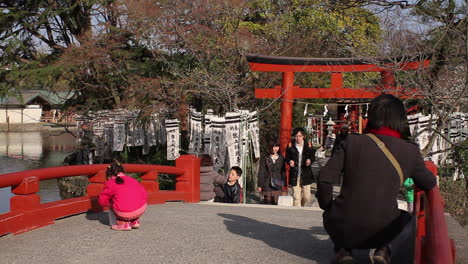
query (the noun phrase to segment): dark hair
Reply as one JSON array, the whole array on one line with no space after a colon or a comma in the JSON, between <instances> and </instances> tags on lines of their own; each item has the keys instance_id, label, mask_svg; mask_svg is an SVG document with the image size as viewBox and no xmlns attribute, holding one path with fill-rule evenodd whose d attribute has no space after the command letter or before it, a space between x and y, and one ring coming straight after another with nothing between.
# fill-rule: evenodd
<instances>
[{"instance_id":1,"label":"dark hair","mask_svg":"<svg viewBox=\"0 0 468 264\"><path fill-rule=\"evenodd\" d=\"M305 136L305 130L301 127L297 127L299 128L295 128L293 131L292 135L294 136L298 134L299 132L303 135Z\"/></svg>"},{"instance_id":2,"label":"dark hair","mask_svg":"<svg viewBox=\"0 0 468 264\"><path fill-rule=\"evenodd\" d=\"M296 141L295 136L299 133L301 133L304 137L304 142L307 143L305 130L301 127L298 127L294 129L292 133L291 141L294 145Z\"/></svg>"},{"instance_id":3,"label":"dark hair","mask_svg":"<svg viewBox=\"0 0 468 264\"><path fill-rule=\"evenodd\" d=\"M371 129L379 129L382 127L387 127L397 131L401 134L402 138L407 140L411 136L407 119L406 110L404 105L402 101L398 98L390 94L381 94L375 98L371 101L368 113L368 122L366 128L366 133Z\"/></svg>"},{"instance_id":4,"label":"dark hair","mask_svg":"<svg viewBox=\"0 0 468 264\"><path fill-rule=\"evenodd\" d=\"M202 154L200 157L200 166L213 166L213 160L211 156L207 154Z\"/></svg>"},{"instance_id":5,"label":"dark hair","mask_svg":"<svg viewBox=\"0 0 468 264\"><path fill-rule=\"evenodd\" d=\"M242 170L241 168L237 166L233 166L232 168L231 166L231 170L237 171L236 172L236 173L240 178L242 174Z\"/></svg>"},{"instance_id":6,"label":"dark hair","mask_svg":"<svg viewBox=\"0 0 468 264\"><path fill-rule=\"evenodd\" d=\"M112 176L116 176L116 183L118 184L122 184L124 183L124 179L118 176L119 173L123 173L125 172L123 166L118 162L114 162L113 164L109 165L106 171L106 176L109 180Z\"/></svg>"},{"instance_id":7,"label":"dark hair","mask_svg":"<svg viewBox=\"0 0 468 264\"><path fill-rule=\"evenodd\" d=\"M273 147L277 146L281 148L280 144L277 142L273 141L269 143L269 147L267 151L268 154L273 154ZM279 150L278 153L280 153Z\"/></svg>"},{"instance_id":8,"label":"dark hair","mask_svg":"<svg viewBox=\"0 0 468 264\"><path fill-rule=\"evenodd\" d=\"M340 134L343 135L347 135L349 132L349 128L346 126L342 126L340 129Z\"/></svg>"}]
</instances>

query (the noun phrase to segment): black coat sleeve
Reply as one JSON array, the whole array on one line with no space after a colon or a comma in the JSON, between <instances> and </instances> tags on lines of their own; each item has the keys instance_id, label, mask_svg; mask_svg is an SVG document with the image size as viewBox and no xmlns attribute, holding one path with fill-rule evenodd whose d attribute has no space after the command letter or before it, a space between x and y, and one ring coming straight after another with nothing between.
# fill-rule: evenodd
<instances>
[{"instance_id":1,"label":"black coat sleeve","mask_svg":"<svg viewBox=\"0 0 468 264\"><path fill-rule=\"evenodd\" d=\"M236 184L236 186L235 190L233 194L232 201L232 203L240 203L241 201L242 190L239 184Z\"/></svg>"},{"instance_id":2,"label":"black coat sleeve","mask_svg":"<svg viewBox=\"0 0 468 264\"><path fill-rule=\"evenodd\" d=\"M286 166L285 161L283 157L281 157L282 164L281 171L281 178L284 185L282 186L286 186Z\"/></svg>"},{"instance_id":3,"label":"black coat sleeve","mask_svg":"<svg viewBox=\"0 0 468 264\"><path fill-rule=\"evenodd\" d=\"M330 159L327 163L320 171L319 176L317 180L317 191L316 195L319 205L321 209L326 210L331 206L333 199L333 180L340 174L343 169L345 160L345 150L340 150L342 151L337 151L332 155Z\"/></svg>"},{"instance_id":4,"label":"black coat sleeve","mask_svg":"<svg viewBox=\"0 0 468 264\"><path fill-rule=\"evenodd\" d=\"M311 149L310 147L310 153L311 159L309 160L313 162L314 160L315 162L315 154L316 150L312 147Z\"/></svg>"},{"instance_id":5,"label":"black coat sleeve","mask_svg":"<svg viewBox=\"0 0 468 264\"><path fill-rule=\"evenodd\" d=\"M291 151L291 147L288 146L286 149L285 159L285 163L289 164L290 161L293 160L292 154Z\"/></svg>"},{"instance_id":6,"label":"black coat sleeve","mask_svg":"<svg viewBox=\"0 0 468 264\"><path fill-rule=\"evenodd\" d=\"M307 150L308 148L308 155L307 159L310 159L311 163L314 161L315 161L315 154L316 150L312 147L308 147Z\"/></svg>"},{"instance_id":7,"label":"black coat sleeve","mask_svg":"<svg viewBox=\"0 0 468 264\"><path fill-rule=\"evenodd\" d=\"M422 190L430 190L436 186L436 178L432 172L428 170L418 148L414 169L412 173L411 178L413 178L415 185Z\"/></svg>"}]
</instances>

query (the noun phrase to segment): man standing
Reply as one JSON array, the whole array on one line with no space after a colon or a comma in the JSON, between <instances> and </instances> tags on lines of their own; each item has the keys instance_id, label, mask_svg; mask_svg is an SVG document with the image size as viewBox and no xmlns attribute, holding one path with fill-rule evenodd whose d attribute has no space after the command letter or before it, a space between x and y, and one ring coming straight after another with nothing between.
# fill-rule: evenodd
<instances>
[{"instance_id":1,"label":"man standing","mask_svg":"<svg viewBox=\"0 0 468 264\"><path fill-rule=\"evenodd\" d=\"M285 162L290 166L289 171L290 186L292 187L293 193L293 205L299 207L310 204L311 199L311 190L310 186L313 181L312 171L310 166L314 160L315 156L315 150L305 141L305 131L301 128L296 128L293 132L293 139L286 149L286 153Z\"/></svg>"}]
</instances>

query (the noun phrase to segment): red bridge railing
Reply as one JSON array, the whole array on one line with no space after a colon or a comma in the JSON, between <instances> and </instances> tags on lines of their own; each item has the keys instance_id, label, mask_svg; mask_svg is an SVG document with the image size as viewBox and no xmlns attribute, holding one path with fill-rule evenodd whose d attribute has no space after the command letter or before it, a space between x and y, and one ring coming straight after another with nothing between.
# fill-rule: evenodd
<instances>
[{"instance_id":1,"label":"red bridge railing","mask_svg":"<svg viewBox=\"0 0 468 264\"><path fill-rule=\"evenodd\" d=\"M417 189L415 196L415 214L417 218L417 229L415 251L415 264L438 264L440 263L449 264L455 263L455 248L454 241L449 238L447 225L444 213L444 205L442 197L441 198L439 187L435 187L433 190L425 192ZM435 164L429 161L426 162L426 167L436 175L437 175L437 168Z\"/></svg>"},{"instance_id":2,"label":"red bridge railing","mask_svg":"<svg viewBox=\"0 0 468 264\"><path fill-rule=\"evenodd\" d=\"M53 224L56 219L88 211L100 211L104 209L98 205L97 198L103 188L106 181L105 172L108 164L101 164L97 165L82 165L58 167L30 170L0 175L0 188L11 187L11 192L16 195L10 198L10 212L0 214L0 236L9 233L18 234L47 225ZM141 173L141 182L148 193L148 204L160 204L170 201L200 202L200 163L197 157L190 155L185 155L177 159L175 167L157 165L123 164L127 173ZM87 189L87 196L40 204L39 181L87 174L89 183ZM159 190L158 173L176 175L175 191L167 191Z\"/></svg>"}]
</instances>

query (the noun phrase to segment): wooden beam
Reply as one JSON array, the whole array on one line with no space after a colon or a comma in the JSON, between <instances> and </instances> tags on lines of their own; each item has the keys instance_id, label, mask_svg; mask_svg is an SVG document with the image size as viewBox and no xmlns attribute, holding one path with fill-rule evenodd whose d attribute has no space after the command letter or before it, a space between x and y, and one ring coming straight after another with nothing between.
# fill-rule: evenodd
<instances>
[{"instance_id":1,"label":"wooden beam","mask_svg":"<svg viewBox=\"0 0 468 264\"><path fill-rule=\"evenodd\" d=\"M396 67L402 70L415 70L420 68L424 68L428 66L430 61L425 59L424 61L408 62L401 63L396 66L392 64L379 65L375 64L349 65L297 65L275 64L269 64L250 62L249 64L252 71L269 72L331 72L335 73L342 72L377 72L388 71Z\"/></svg>"},{"instance_id":2,"label":"wooden beam","mask_svg":"<svg viewBox=\"0 0 468 264\"><path fill-rule=\"evenodd\" d=\"M421 93L416 89L408 90L398 87L393 90L370 91L370 88L341 88L337 89L329 88L300 88L297 86L293 86L293 98L296 99L312 98L347 99L370 99L375 97L385 92L386 93L393 94L401 98L416 98L421 97ZM277 98L281 97L282 89L278 86L274 88L255 89L255 98Z\"/></svg>"}]
</instances>

